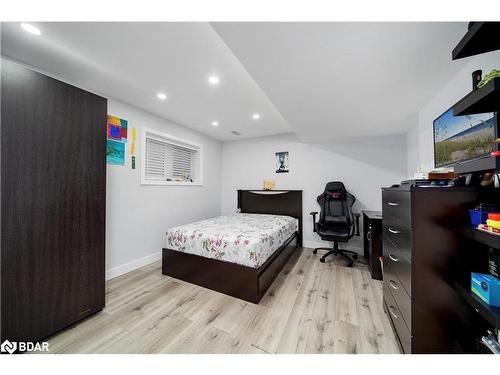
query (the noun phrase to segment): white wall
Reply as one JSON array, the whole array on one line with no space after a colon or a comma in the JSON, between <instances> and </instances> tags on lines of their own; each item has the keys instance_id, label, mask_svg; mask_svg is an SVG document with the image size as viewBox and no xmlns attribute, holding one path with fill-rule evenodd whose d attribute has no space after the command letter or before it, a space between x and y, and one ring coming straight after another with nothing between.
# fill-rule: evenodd
<instances>
[{"instance_id":1,"label":"white wall","mask_svg":"<svg viewBox=\"0 0 500 375\"><path fill-rule=\"evenodd\" d=\"M170 227L202 219L220 215L221 203L221 143L182 126L178 125L129 105L110 98L108 104L108 114L128 120L129 132L129 139L126 145L126 166L107 165L106 239L106 275L108 279L159 259L161 259L161 248L165 246L165 232ZM190 140L203 146L204 173L203 186L153 186L140 184L141 147L141 127L148 127L183 139ZM131 170L130 147L132 126L137 129L136 155L136 170Z\"/></svg>"},{"instance_id":2,"label":"white wall","mask_svg":"<svg viewBox=\"0 0 500 375\"><path fill-rule=\"evenodd\" d=\"M223 177L222 181L222 213L226 214L235 213L237 202L236 189L262 189L264 179L276 179L276 189L303 189L304 245L310 247L322 244L319 238L312 230L312 219L308 214L312 211L320 211L316 198L323 190L326 183L335 180L343 181L347 189L356 196L355 211L381 209L381 187L400 182L406 175L407 170L406 157L406 135L398 135L341 140L322 144L308 144L298 141L294 135L288 134L262 138L223 143L222 162ZM290 173L275 174L275 152L289 151ZM355 240L343 247L360 249L360 241Z\"/></svg>"},{"instance_id":3,"label":"white wall","mask_svg":"<svg viewBox=\"0 0 500 375\"><path fill-rule=\"evenodd\" d=\"M472 90L472 72L478 69L482 69L484 76L492 70L500 68L500 53L496 51L485 54L471 57L464 68L449 82L440 89L430 101L425 104L419 112L418 117L418 125L414 126L407 134L408 152L408 176L412 176L417 167L422 163L424 170L430 170L434 168L433 131L433 120L444 112Z\"/></svg>"},{"instance_id":4,"label":"white wall","mask_svg":"<svg viewBox=\"0 0 500 375\"><path fill-rule=\"evenodd\" d=\"M418 146L419 146L418 142L414 142L413 139L418 139L419 121L418 113L416 113L412 116L410 116L408 123L409 129L406 135L407 151L407 176L412 179L415 171L415 167L419 162L418 152L419 154Z\"/></svg>"}]
</instances>

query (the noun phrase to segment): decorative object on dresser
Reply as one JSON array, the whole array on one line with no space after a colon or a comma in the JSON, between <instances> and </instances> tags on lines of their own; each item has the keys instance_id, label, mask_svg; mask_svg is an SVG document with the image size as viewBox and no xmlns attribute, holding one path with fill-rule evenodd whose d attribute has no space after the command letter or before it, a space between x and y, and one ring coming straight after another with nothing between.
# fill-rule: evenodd
<instances>
[{"instance_id":1,"label":"decorative object on dresser","mask_svg":"<svg viewBox=\"0 0 500 375\"><path fill-rule=\"evenodd\" d=\"M381 280L383 279L382 268L380 259L383 255L382 250L382 211L362 211L363 234L364 256L369 265L372 279Z\"/></svg>"},{"instance_id":2,"label":"decorative object on dresser","mask_svg":"<svg viewBox=\"0 0 500 375\"><path fill-rule=\"evenodd\" d=\"M275 190L276 186L276 184L275 180L264 180L263 186L263 190Z\"/></svg>"},{"instance_id":3,"label":"decorative object on dresser","mask_svg":"<svg viewBox=\"0 0 500 375\"><path fill-rule=\"evenodd\" d=\"M382 189L383 207L384 297L384 307L404 353L442 353L471 352L473 340L468 334L471 323L463 314L469 309L453 287L456 276L467 263L463 258L467 244L456 234L456 229L468 222L467 207L474 204L478 197L478 188L464 188L421 186L408 183L401 185Z\"/></svg>"},{"instance_id":4,"label":"decorative object on dresser","mask_svg":"<svg viewBox=\"0 0 500 375\"><path fill-rule=\"evenodd\" d=\"M238 207L241 213L256 214L287 215L298 220L298 230L285 240L277 250L261 265L257 268L182 252L167 248L162 249L162 273L167 275L254 303L258 303L298 246L302 246L302 190L276 190L272 191L256 190L238 190Z\"/></svg>"},{"instance_id":5,"label":"decorative object on dresser","mask_svg":"<svg viewBox=\"0 0 500 375\"><path fill-rule=\"evenodd\" d=\"M106 126L107 100L103 98L3 59L1 70L1 157L2 161L1 178L1 247L2 251L1 262L1 340L36 342L104 308L106 163Z\"/></svg>"},{"instance_id":6,"label":"decorative object on dresser","mask_svg":"<svg viewBox=\"0 0 500 375\"><path fill-rule=\"evenodd\" d=\"M428 174L427 179L430 180L451 180L455 178L456 178L456 174L454 172L446 171L429 171Z\"/></svg>"}]
</instances>

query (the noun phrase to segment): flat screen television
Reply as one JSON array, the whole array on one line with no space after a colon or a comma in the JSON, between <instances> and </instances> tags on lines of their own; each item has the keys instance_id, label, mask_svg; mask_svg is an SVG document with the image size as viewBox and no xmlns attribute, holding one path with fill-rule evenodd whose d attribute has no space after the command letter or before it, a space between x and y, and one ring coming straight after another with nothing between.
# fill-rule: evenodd
<instances>
[{"instance_id":1,"label":"flat screen television","mask_svg":"<svg viewBox=\"0 0 500 375\"><path fill-rule=\"evenodd\" d=\"M459 116L454 116L452 107L434 120L433 124L434 142L434 161L435 167L451 166L458 163L488 156L495 150L496 120L495 113L487 113Z\"/></svg>"}]
</instances>

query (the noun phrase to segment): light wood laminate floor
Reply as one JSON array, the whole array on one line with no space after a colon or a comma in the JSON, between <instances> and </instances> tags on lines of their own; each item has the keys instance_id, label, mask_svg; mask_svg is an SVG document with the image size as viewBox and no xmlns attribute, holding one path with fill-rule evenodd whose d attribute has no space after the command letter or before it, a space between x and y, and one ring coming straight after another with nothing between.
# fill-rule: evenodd
<instances>
[{"instance_id":1,"label":"light wood laminate floor","mask_svg":"<svg viewBox=\"0 0 500 375\"><path fill-rule=\"evenodd\" d=\"M320 255L313 255L311 249L299 248L292 257L258 305L250 303L166 276L161 274L161 261L106 282L106 306L103 311L49 338L50 353L400 353L396 341L382 306L382 283L371 278L365 266L357 265L353 268L344 267L341 257L330 257L328 262L324 264L319 261Z\"/></svg>"}]
</instances>

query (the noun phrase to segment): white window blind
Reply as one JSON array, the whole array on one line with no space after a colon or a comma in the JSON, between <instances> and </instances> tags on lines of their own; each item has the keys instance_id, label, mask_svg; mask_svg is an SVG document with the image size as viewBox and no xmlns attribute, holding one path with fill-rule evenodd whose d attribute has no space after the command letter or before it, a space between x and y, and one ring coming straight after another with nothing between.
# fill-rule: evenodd
<instances>
[{"instance_id":1,"label":"white window blind","mask_svg":"<svg viewBox=\"0 0 500 375\"><path fill-rule=\"evenodd\" d=\"M145 169L145 176L146 180L155 181L188 181L195 178L193 174L195 157L198 150L162 140L146 136Z\"/></svg>"}]
</instances>

